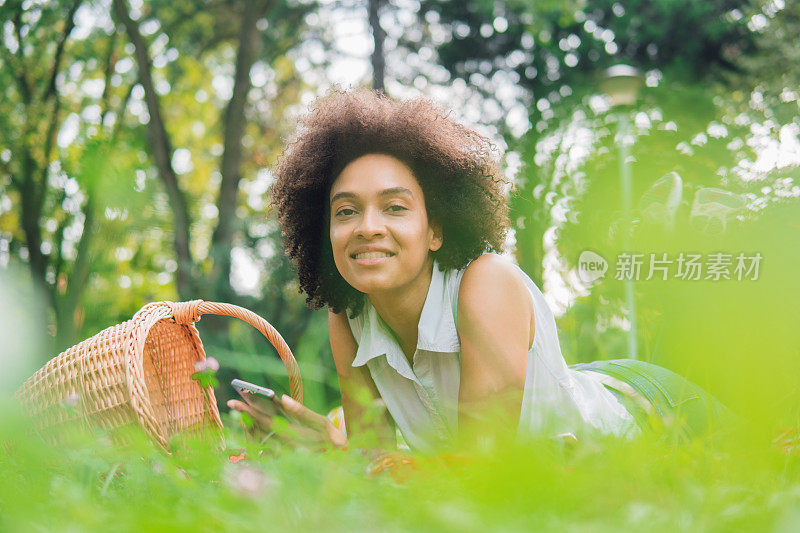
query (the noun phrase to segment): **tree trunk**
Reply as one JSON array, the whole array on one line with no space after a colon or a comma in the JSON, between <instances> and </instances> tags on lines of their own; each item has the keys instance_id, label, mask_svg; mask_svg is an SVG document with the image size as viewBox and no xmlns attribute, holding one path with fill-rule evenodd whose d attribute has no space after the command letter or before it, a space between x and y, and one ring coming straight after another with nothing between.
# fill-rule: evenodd
<instances>
[{"instance_id":1,"label":"tree trunk","mask_svg":"<svg viewBox=\"0 0 800 533\"><path fill-rule=\"evenodd\" d=\"M232 294L230 283L231 261L231 250L236 221L236 210L239 186L241 180L240 169L242 161L242 140L246 124L245 111L248 94L251 88L250 71L260 49L260 36L256 26L258 19L264 15L265 5L254 0L248 0L243 9L234 79L233 93L223 116L224 140L224 149L221 160L221 183L217 201L218 221L212 236L210 253L213 263L212 282L216 291L223 300L229 299Z\"/></svg>"},{"instance_id":2,"label":"tree trunk","mask_svg":"<svg viewBox=\"0 0 800 533\"><path fill-rule=\"evenodd\" d=\"M56 305L57 331L56 343L59 350L69 347L77 341L76 336L80 325L76 316L89 276L92 256L91 245L96 233L95 220L95 205L90 195L84 210L85 215L82 234L77 244L76 255L63 295L57 283L53 291L55 295Z\"/></svg>"},{"instance_id":3,"label":"tree trunk","mask_svg":"<svg viewBox=\"0 0 800 533\"><path fill-rule=\"evenodd\" d=\"M385 67L384 46L384 42L386 34L380 24L379 13L383 0L368 0L369 18L369 22L372 32L374 44L374 49L371 57L371 61L373 70L373 89L377 91L384 91Z\"/></svg>"},{"instance_id":4,"label":"tree trunk","mask_svg":"<svg viewBox=\"0 0 800 533\"><path fill-rule=\"evenodd\" d=\"M187 202L179 187L176 174L171 164L172 152L171 142L162 117L159 97L154 88L151 73L151 64L148 48L141 34L138 23L131 18L125 0L113 0L113 6L116 17L122 22L133 44L137 63L139 80L143 87L145 95L145 100L150 118L147 127L147 137L156 165L170 201L173 213L174 243L178 263L177 276L177 288L180 299L191 299L193 295L192 273L193 263L189 247L190 239L190 223Z\"/></svg>"},{"instance_id":5,"label":"tree trunk","mask_svg":"<svg viewBox=\"0 0 800 533\"><path fill-rule=\"evenodd\" d=\"M543 291L544 250L543 235L551 224L550 212L543 203L543 199L535 199L533 192L536 186L542 183L541 170L530 158L523 173L528 178L520 187L513 190L509 203L511 221L522 220L522 225L516 227L516 255L519 265ZM525 142L528 146L535 147L538 137L530 132L531 139Z\"/></svg>"},{"instance_id":6,"label":"tree trunk","mask_svg":"<svg viewBox=\"0 0 800 533\"><path fill-rule=\"evenodd\" d=\"M42 206L40 202L35 181L36 164L26 146L25 151L22 155L22 175L20 193L21 208L20 215L22 228L25 235L25 241L28 252L28 263L34 279L46 288L46 259L41 250L42 239L40 223Z\"/></svg>"},{"instance_id":7,"label":"tree trunk","mask_svg":"<svg viewBox=\"0 0 800 533\"><path fill-rule=\"evenodd\" d=\"M536 205L537 200L533 199L532 187L524 187L517 191L515 196L510 200L510 216L513 221L522 218L524 227L517 227L515 235L516 239L516 255L519 265L543 291L543 264L544 254L543 235L549 226L548 221L542 221L542 207Z\"/></svg>"}]
</instances>

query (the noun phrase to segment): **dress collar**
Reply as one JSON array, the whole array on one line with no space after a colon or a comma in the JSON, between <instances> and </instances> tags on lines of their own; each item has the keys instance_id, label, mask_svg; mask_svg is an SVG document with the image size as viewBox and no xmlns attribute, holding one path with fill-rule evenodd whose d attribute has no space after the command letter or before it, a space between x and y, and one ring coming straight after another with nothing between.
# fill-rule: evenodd
<instances>
[{"instance_id":1,"label":"dress collar","mask_svg":"<svg viewBox=\"0 0 800 533\"><path fill-rule=\"evenodd\" d=\"M460 353L460 345L453 314L453 301L457 295L453 293L452 275L455 271L441 272L438 263L434 260L430 284L420 317L416 349L444 353ZM362 366L372 359L385 355L389 365L406 378L417 381L416 377L390 329L366 298L362 314L363 325L359 341L357 353L352 366Z\"/></svg>"}]
</instances>

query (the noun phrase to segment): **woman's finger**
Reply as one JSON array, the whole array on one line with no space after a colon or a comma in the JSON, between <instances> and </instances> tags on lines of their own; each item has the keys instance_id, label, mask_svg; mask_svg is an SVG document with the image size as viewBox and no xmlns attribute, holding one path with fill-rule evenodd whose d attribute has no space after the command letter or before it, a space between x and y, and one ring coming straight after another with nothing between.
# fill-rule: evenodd
<instances>
[{"instance_id":1,"label":"woman's finger","mask_svg":"<svg viewBox=\"0 0 800 533\"><path fill-rule=\"evenodd\" d=\"M271 417L255 409L244 402L233 399L227 402L227 406L238 411L246 413L251 417L259 428L266 432L271 431L272 423L273 422Z\"/></svg>"},{"instance_id":2,"label":"woman's finger","mask_svg":"<svg viewBox=\"0 0 800 533\"><path fill-rule=\"evenodd\" d=\"M311 410L287 395L282 395L281 399L281 403L288 413L295 417L297 421L319 432L323 438L337 447L344 447L347 443L347 438L345 434L334 426L330 419Z\"/></svg>"},{"instance_id":3,"label":"woman's finger","mask_svg":"<svg viewBox=\"0 0 800 533\"><path fill-rule=\"evenodd\" d=\"M329 419L315 412L285 394L281 398L281 403L285 410L294 417L297 421L314 429L321 430L325 430Z\"/></svg>"},{"instance_id":4,"label":"woman's finger","mask_svg":"<svg viewBox=\"0 0 800 533\"><path fill-rule=\"evenodd\" d=\"M279 431L279 437L287 441L297 441L311 443L329 442L338 447L346 446L347 440L345 435L332 424L328 418L313 411L288 396L283 395L280 401L287 414L296 420L296 423L291 423L284 429ZM227 402L228 407L247 414L253 418L256 428L265 432L273 431L273 419L245 402L232 399Z\"/></svg>"}]
</instances>

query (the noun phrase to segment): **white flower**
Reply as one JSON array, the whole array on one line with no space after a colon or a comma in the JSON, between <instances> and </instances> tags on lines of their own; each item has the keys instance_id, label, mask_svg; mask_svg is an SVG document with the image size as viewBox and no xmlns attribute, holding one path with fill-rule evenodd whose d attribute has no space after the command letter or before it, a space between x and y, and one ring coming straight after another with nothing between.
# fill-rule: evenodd
<instances>
[{"instance_id":1,"label":"white flower","mask_svg":"<svg viewBox=\"0 0 800 533\"><path fill-rule=\"evenodd\" d=\"M80 401L80 396L73 390L68 393L63 399L61 403L64 407L72 409L77 407Z\"/></svg>"},{"instance_id":2,"label":"white flower","mask_svg":"<svg viewBox=\"0 0 800 533\"><path fill-rule=\"evenodd\" d=\"M218 371L220 367L219 362L213 357L206 357L205 359L195 362L194 366L197 372L203 372L207 370L214 372Z\"/></svg>"},{"instance_id":3,"label":"white flower","mask_svg":"<svg viewBox=\"0 0 800 533\"><path fill-rule=\"evenodd\" d=\"M268 486L275 482L257 468L249 465L237 464L231 464L228 470L227 484L236 491L246 496L255 497L261 494Z\"/></svg>"}]
</instances>

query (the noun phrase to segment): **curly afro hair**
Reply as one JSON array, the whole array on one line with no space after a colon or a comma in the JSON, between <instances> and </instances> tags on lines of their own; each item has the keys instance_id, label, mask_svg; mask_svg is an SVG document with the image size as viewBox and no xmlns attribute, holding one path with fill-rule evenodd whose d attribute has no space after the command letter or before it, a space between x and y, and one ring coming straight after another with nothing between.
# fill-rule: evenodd
<instances>
[{"instance_id":1,"label":"curly afro hair","mask_svg":"<svg viewBox=\"0 0 800 533\"><path fill-rule=\"evenodd\" d=\"M355 317L362 309L363 295L342 278L334 264L329 236L329 193L335 179L348 163L367 153L381 153L395 157L407 165L421 186L429 219L442 229L443 243L440 249L432 253L443 270L464 268L470 261L487 251L501 252L509 224L504 184L494 144L488 139L452 120L429 100L421 98L397 101L367 89L342 90L337 88L315 101L307 115L300 119L296 133L285 148L275 169L275 181L271 188L272 206L277 212L286 252L297 268L300 288L307 295L306 304L315 310L327 305L336 313L346 309Z\"/></svg>"}]
</instances>

